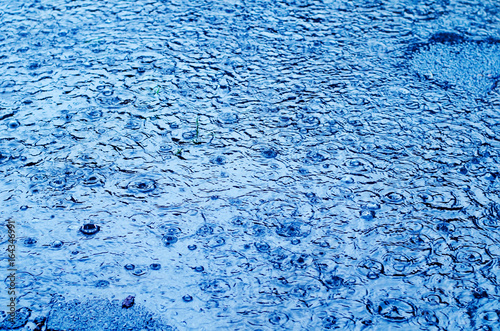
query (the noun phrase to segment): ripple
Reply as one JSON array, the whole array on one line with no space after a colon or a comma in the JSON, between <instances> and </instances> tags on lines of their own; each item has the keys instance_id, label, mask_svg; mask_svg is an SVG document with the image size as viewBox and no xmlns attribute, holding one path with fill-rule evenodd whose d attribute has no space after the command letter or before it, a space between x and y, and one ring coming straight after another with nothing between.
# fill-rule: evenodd
<instances>
[{"instance_id":1,"label":"ripple","mask_svg":"<svg viewBox=\"0 0 500 331\"><path fill-rule=\"evenodd\" d=\"M231 287L228 282L222 279L214 279L212 280L207 280L200 283L200 289L205 292L209 293L218 294L222 294L230 290L232 288Z\"/></svg>"},{"instance_id":2,"label":"ripple","mask_svg":"<svg viewBox=\"0 0 500 331\"><path fill-rule=\"evenodd\" d=\"M262 242L255 242L254 245L258 252L265 253L269 252L270 250L270 245L268 243Z\"/></svg>"},{"instance_id":3,"label":"ripple","mask_svg":"<svg viewBox=\"0 0 500 331\"><path fill-rule=\"evenodd\" d=\"M102 176L98 174L90 174L83 178L82 183L84 186L93 187L103 186L105 181L105 178Z\"/></svg>"},{"instance_id":4,"label":"ripple","mask_svg":"<svg viewBox=\"0 0 500 331\"><path fill-rule=\"evenodd\" d=\"M4 150L0 150L0 165L3 164L7 163L11 158L11 155L7 152Z\"/></svg>"},{"instance_id":5,"label":"ripple","mask_svg":"<svg viewBox=\"0 0 500 331\"><path fill-rule=\"evenodd\" d=\"M202 237L206 237L211 235L214 233L214 229L212 226L208 225L204 225L198 229L196 233L196 235Z\"/></svg>"},{"instance_id":6,"label":"ripple","mask_svg":"<svg viewBox=\"0 0 500 331\"><path fill-rule=\"evenodd\" d=\"M219 115L217 119L219 123L224 124L234 124L238 123L239 119L238 115L235 113L228 112L224 112Z\"/></svg>"},{"instance_id":7,"label":"ripple","mask_svg":"<svg viewBox=\"0 0 500 331\"><path fill-rule=\"evenodd\" d=\"M487 207L486 209L484 218L482 220L482 225L488 228L496 229L500 227L500 204L498 203L490 203Z\"/></svg>"},{"instance_id":8,"label":"ripple","mask_svg":"<svg viewBox=\"0 0 500 331\"><path fill-rule=\"evenodd\" d=\"M418 196L423 204L428 207L436 209L445 210L459 210L463 208L463 206L460 201L457 197L457 194L451 191L443 191L439 192L429 191L419 192Z\"/></svg>"},{"instance_id":9,"label":"ripple","mask_svg":"<svg viewBox=\"0 0 500 331\"><path fill-rule=\"evenodd\" d=\"M85 118L88 120L92 121L96 121L102 118L103 116L103 111L94 107L90 107L90 108L84 110L80 110L81 112L85 114Z\"/></svg>"},{"instance_id":10,"label":"ripple","mask_svg":"<svg viewBox=\"0 0 500 331\"><path fill-rule=\"evenodd\" d=\"M351 174L362 174L367 172L371 172L373 168L373 164L363 159L349 159L345 164L346 167Z\"/></svg>"},{"instance_id":11,"label":"ripple","mask_svg":"<svg viewBox=\"0 0 500 331\"><path fill-rule=\"evenodd\" d=\"M380 277L380 275L384 274L384 266L382 263L375 260L369 259L365 259L358 264L358 271L365 276L370 279L376 279Z\"/></svg>"},{"instance_id":12,"label":"ripple","mask_svg":"<svg viewBox=\"0 0 500 331\"><path fill-rule=\"evenodd\" d=\"M110 286L110 282L106 280L98 280L95 284L94 286L97 288L106 288Z\"/></svg>"},{"instance_id":13,"label":"ripple","mask_svg":"<svg viewBox=\"0 0 500 331\"><path fill-rule=\"evenodd\" d=\"M36 277L30 273L26 272L16 272L15 275L15 287L18 288L27 288L31 287L36 280ZM4 281L4 282L8 288L9 287L11 283L12 279L7 276Z\"/></svg>"},{"instance_id":14,"label":"ripple","mask_svg":"<svg viewBox=\"0 0 500 331\"><path fill-rule=\"evenodd\" d=\"M210 160L211 163L218 165L222 165L226 163L225 157L223 156L217 156L211 159Z\"/></svg>"},{"instance_id":15,"label":"ripple","mask_svg":"<svg viewBox=\"0 0 500 331\"><path fill-rule=\"evenodd\" d=\"M396 192L389 192L383 196L383 201L387 203L396 204L401 204L405 201L405 197L403 194Z\"/></svg>"},{"instance_id":16,"label":"ripple","mask_svg":"<svg viewBox=\"0 0 500 331\"><path fill-rule=\"evenodd\" d=\"M61 190L64 189L69 188L69 184L64 177L59 177L61 178L55 178L49 181L49 185L54 188L57 189Z\"/></svg>"},{"instance_id":17,"label":"ripple","mask_svg":"<svg viewBox=\"0 0 500 331\"><path fill-rule=\"evenodd\" d=\"M281 224L277 227L276 232L279 236L286 237L304 237L310 234L310 226L306 224L299 222L287 222Z\"/></svg>"},{"instance_id":18,"label":"ripple","mask_svg":"<svg viewBox=\"0 0 500 331\"><path fill-rule=\"evenodd\" d=\"M286 324L287 323L289 319L288 315L281 313L276 312L271 314L268 320L270 324L278 326L282 326Z\"/></svg>"},{"instance_id":19,"label":"ripple","mask_svg":"<svg viewBox=\"0 0 500 331\"><path fill-rule=\"evenodd\" d=\"M367 306L368 311L373 314L376 314L387 320L397 322L401 322L406 321L416 316L416 309L414 305L409 302L399 299L392 299L384 299L374 304L370 301L368 301Z\"/></svg>"},{"instance_id":20,"label":"ripple","mask_svg":"<svg viewBox=\"0 0 500 331\"><path fill-rule=\"evenodd\" d=\"M318 117L314 116L305 116L299 120L297 124L299 128L310 129L316 128L319 127L320 123L320 119Z\"/></svg>"},{"instance_id":21,"label":"ripple","mask_svg":"<svg viewBox=\"0 0 500 331\"><path fill-rule=\"evenodd\" d=\"M330 274L322 279L323 284L328 288L331 289L337 289L343 287L347 285L346 281L341 277L337 275L333 274Z\"/></svg>"},{"instance_id":22,"label":"ripple","mask_svg":"<svg viewBox=\"0 0 500 331\"><path fill-rule=\"evenodd\" d=\"M268 148L261 151L261 155L265 158L269 159L274 158L276 158L278 154L278 151L276 149L272 148Z\"/></svg>"},{"instance_id":23,"label":"ripple","mask_svg":"<svg viewBox=\"0 0 500 331\"><path fill-rule=\"evenodd\" d=\"M150 179L139 179L129 183L127 186L128 191L135 194L140 193L149 193L155 190L156 188L156 183L154 180Z\"/></svg>"},{"instance_id":24,"label":"ripple","mask_svg":"<svg viewBox=\"0 0 500 331\"><path fill-rule=\"evenodd\" d=\"M321 163L327 160L328 160L328 158L327 153L318 151L308 151L305 157L304 161L307 165L308 163L312 164L316 164Z\"/></svg>"}]
</instances>

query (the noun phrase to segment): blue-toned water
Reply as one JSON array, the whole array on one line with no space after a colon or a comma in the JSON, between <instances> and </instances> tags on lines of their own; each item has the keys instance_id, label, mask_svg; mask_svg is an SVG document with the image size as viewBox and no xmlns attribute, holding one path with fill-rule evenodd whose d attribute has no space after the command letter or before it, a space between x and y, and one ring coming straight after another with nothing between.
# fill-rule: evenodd
<instances>
[{"instance_id":1,"label":"blue-toned water","mask_svg":"<svg viewBox=\"0 0 500 331\"><path fill-rule=\"evenodd\" d=\"M0 329L39 330L500 330L500 3L496 0L452 0L120 1L6 0L0 2L0 198L2 208L0 242L5 253L9 244L8 224L15 222L16 246L16 322L12 324L5 313L1 316ZM1 310L8 310L8 254L2 254Z\"/></svg>"}]
</instances>

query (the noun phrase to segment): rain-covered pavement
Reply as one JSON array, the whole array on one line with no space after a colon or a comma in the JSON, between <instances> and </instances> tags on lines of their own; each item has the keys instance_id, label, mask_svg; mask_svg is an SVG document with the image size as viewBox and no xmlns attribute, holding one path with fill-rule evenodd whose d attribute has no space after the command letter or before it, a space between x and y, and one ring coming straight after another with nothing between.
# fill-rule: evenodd
<instances>
[{"instance_id":1,"label":"rain-covered pavement","mask_svg":"<svg viewBox=\"0 0 500 331\"><path fill-rule=\"evenodd\" d=\"M18 326L31 331L36 324L56 330L118 330L147 328L137 315L151 320L150 313L132 312L136 325L86 324L83 316L119 321L117 310L147 309L167 330L323 330L497 330L500 317L500 85L500 3L496 0L449 0L123 1L3 0L0 5L0 155L2 223L16 222L16 274ZM2 255L1 274L7 286L7 254ZM133 308L119 308L129 294L136 297ZM3 310L10 298L4 285L0 295ZM0 242L7 250L8 230L2 226ZM11 327L4 319L0 328Z\"/></svg>"}]
</instances>

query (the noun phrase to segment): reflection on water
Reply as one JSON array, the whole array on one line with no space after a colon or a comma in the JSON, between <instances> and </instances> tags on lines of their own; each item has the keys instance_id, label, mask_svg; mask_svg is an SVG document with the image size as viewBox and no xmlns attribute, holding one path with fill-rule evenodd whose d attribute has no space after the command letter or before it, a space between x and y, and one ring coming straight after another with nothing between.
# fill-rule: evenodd
<instances>
[{"instance_id":1,"label":"reflection on water","mask_svg":"<svg viewBox=\"0 0 500 331\"><path fill-rule=\"evenodd\" d=\"M182 330L296 330L344 329L349 330L496 330L499 318L500 244L496 232L500 227L500 89L500 5L495 1L326 0L246 1L35 1L3 1L1 5L0 154L2 221L16 220L17 254L18 321L13 326L1 317L0 328L46 326L55 330L121 329ZM7 228L1 227L0 243L8 246ZM1 273L8 285L5 257ZM1 302L10 300L4 286ZM122 301L131 297L133 301L122 308Z\"/></svg>"}]
</instances>

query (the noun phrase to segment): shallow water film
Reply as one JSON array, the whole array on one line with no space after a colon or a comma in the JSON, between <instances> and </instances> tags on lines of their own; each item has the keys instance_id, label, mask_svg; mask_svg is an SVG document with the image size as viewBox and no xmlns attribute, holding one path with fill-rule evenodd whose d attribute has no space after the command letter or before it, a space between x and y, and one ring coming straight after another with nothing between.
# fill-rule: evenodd
<instances>
[{"instance_id":1,"label":"shallow water film","mask_svg":"<svg viewBox=\"0 0 500 331\"><path fill-rule=\"evenodd\" d=\"M320 0L134 1L4 0L0 2L0 148L1 254L0 330L478 330L500 330L500 3L496 0Z\"/></svg>"}]
</instances>

